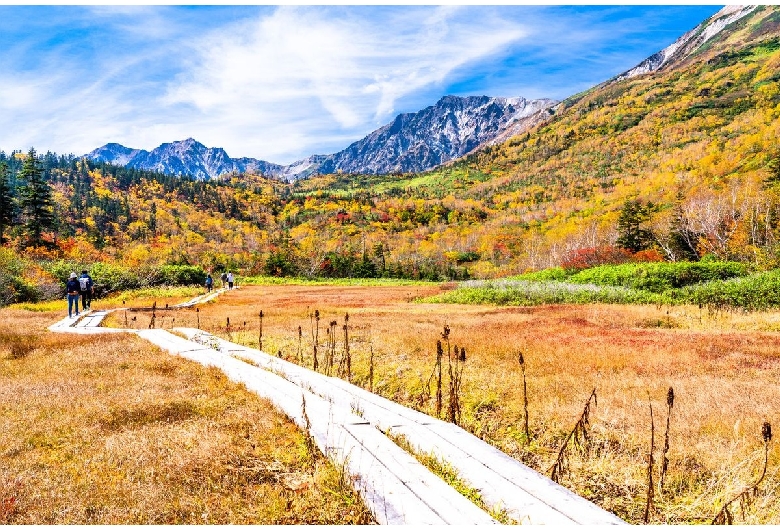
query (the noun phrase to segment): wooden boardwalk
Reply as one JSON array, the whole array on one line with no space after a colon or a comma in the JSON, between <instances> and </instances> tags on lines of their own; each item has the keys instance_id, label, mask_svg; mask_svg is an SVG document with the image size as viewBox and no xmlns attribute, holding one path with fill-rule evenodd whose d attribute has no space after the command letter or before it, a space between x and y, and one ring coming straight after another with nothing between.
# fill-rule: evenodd
<instances>
[{"instance_id":1,"label":"wooden boardwalk","mask_svg":"<svg viewBox=\"0 0 780 530\"><path fill-rule=\"evenodd\" d=\"M521 524L609 525L626 523L610 513L559 485L455 425L413 410L364 390L338 378L329 377L254 349L232 343L193 328L174 328L183 338L161 329L127 330L99 327L107 311L91 311L76 319L67 318L50 326L50 331L77 333L134 333L171 353L206 365L220 368L231 380L242 383L251 391L267 399L308 433L321 451L352 478L353 484L380 524L498 524L496 520L444 482L391 440L389 436L401 436L417 451L430 454L452 466L466 483L479 491L484 502L495 513L501 510ZM218 291L179 306L186 307L212 299L218 295Z\"/></svg>"}]
</instances>

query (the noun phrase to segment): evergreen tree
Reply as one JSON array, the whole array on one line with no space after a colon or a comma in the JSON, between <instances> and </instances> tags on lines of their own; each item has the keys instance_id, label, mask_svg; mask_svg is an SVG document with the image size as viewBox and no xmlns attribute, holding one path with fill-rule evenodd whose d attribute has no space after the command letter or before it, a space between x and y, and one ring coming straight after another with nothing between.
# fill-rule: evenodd
<instances>
[{"instance_id":1,"label":"evergreen tree","mask_svg":"<svg viewBox=\"0 0 780 530\"><path fill-rule=\"evenodd\" d=\"M35 150L31 148L23 163L18 175L23 184L19 190L21 208L23 216L23 229L29 245L36 246L50 246L52 243L43 239L43 233L52 232L56 229L56 219L53 208L52 190L44 178L44 172L37 157Z\"/></svg>"},{"instance_id":2,"label":"evergreen tree","mask_svg":"<svg viewBox=\"0 0 780 530\"><path fill-rule=\"evenodd\" d=\"M151 204L148 224L149 230L153 238L156 234L157 228L157 210L156 203L152 200Z\"/></svg>"},{"instance_id":3,"label":"evergreen tree","mask_svg":"<svg viewBox=\"0 0 780 530\"><path fill-rule=\"evenodd\" d=\"M618 247L623 248L632 252L636 252L650 248L654 241L652 232L641 225L649 220L649 214L652 208L652 204L642 205L638 200L629 200L624 204L618 219L618 231L619 235L616 242Z\"/></svg>"},{"instance_id":4,"label":"evergreen tree","mask_svg":"<svg viewBox=\"0 0 780 530\"><path fill-rule=\"evenodd\" d=\"M776 186L780 181L780 150L776 150L770 157L767 167L769 171L769 175L764 181L765 187L769 187Z\"/></svg>"},{"instance_id":5,"label":"evergreen tree","mask_svg":"<svg viewBox=\"0 0 780 530\"><path fill-rule=\"evenodd\" d=\"M689 228L689 224L686 220L686 216L683 201L684 196L681 190L678 190L674 207L673 214L669 230L669 248L674 261L698 261L699 257L696 247L700 234L695 233Z\"/></svg>"},{"instance_id":6,"label":"evergreen tree","mask_svg":"<svg viewBox=\"0 0 780 530\"><path fill-rule=\"evenodd\" d=\"M9 178L10 174L7 165L4 161L0 163L0 246L6 242L5 234L6 230L12 225L15 211L15 208L11 186Z\"/></svg>"}]
</instances>

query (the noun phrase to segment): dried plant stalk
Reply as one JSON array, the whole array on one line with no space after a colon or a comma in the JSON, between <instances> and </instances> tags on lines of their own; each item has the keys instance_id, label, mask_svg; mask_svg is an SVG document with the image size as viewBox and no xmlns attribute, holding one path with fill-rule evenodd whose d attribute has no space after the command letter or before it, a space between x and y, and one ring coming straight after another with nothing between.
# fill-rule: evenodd
<instances>
[{"instance_id":1,"label":"dried plant stalk","mask_svg":"<svg viewBox=\"0 0 780 530\"><path fill-rule=\"evenodd\" d=\"M590 425L589 418L591 403L597 406L597 400L596 389L594 388L585 404L583 411L580 417L572 430L565 439L558 453L556 460L548 471L552 480L557 482L569 471L567 451L571 446L581 451L589 448L590 436L588 429Z\"/></svg>"},{"instance_id":2,"label":"dried plant stalk","mask_svg":"<svg viewBox=\"0 0 780 530\"><path fill-rule=\"evenodd\" d=\"M758 492L758 487L765 478L768 464L768 460L769 444L772 438L771 426L769 422L764 422L762 426L762 436L764 443L764 463L762 472L759 478L751 485L742 490L741 492L727 502L723 506L713 519L711 524L716 525L733 524L734 518L729 508L732 503L739 501L739 506L744 520L744 510L751 505L755 496Z\"/></svg>"},{"instance_id":3,"label":"dried plant stalk","mask_svg":"<svg viewBox=\"0 0 780 530\"><path fill-rule=\"evenodd\" d=\"M302 365L303 363L302 341L302 327L298 325L298 354L297 352L298 363Z\"/></svg>"},{"instance_id":4,"label":"dried plant stalk","mask_svg":"<svg viewBox=\"0 0 780 530\"><path fill-rule=\"evenodd\" d=\"M345 314L344 332L345 336L345 349L347 368L347 380L351 383L351 355L349 339L348 332L348 325L349 315Z\"/></svg>"},{"instance_id":5,"label":"dried plant stalk","mask_svg":"<svg viewBox=\"0 0 780 530\"><path fill-rule=\"evenodd\" d=\"M659 491L663 492L667 470L669 462L668 457L668 453L670 446L669 442L670 420L672 409L674 405L674 392L672 387L669 387L667 394L667 419L664 440L664 444L659 485Z\"/></svg>"},{"instance_id":6,"label":"dried plant stalk","mask_svg":"<svg viewBox=\"0 0 780 530\"><path fill-rule=\"evenodd\" d=\"M436 384L435 415L438 419L441 415L442 405L442 366L443 350L441 341L437 341L437 352L436 363L427 384L429 393L430 395L430 388L431 382L435 376L436 378Z\"/></svg>"},{"instance_id":7,"label":"dried plant stalk","mask_svg":"<svg viewBox=\"0 0 780 530\"><path fill-rule=\"evenodd\" d=\"M460 404L461 390L462 374L465 363L465 348L458 348L458 346L454 346L454 366L450 359L450 393L448 407L448 421L457 425L461 423L461 411Z\"/></svg>"},{"instance_id":8,"label":"dried plant stalk","mask_svg":"<svg viewBox=\"0 0 780 530\"><path fill-rule=\"evenodd\" d=\"M264 314L262 310L260 310L259 315L259 332L258 345L258 349L262 350L263 327L263 322Z\"/></svg>"},{"instance_id":9,"label":"dried plant stalk","mask_svg":"<svg viewBox=\"0 0 780 530\"><path fill-rule=\"evenodd\" d=\"M346 375L347 382L351 382L351 359L349 339L348 328L349 314L348 316L348 312L345 316L343 328L344 336L344 356Z\"/></svg>"},{"instance_id":10,"label":"dried plant stalk","mask_svg":"<svg viewBox=\"0 0 780 530\"><path fill-rule=\"evenodd\" d=\"M309 465L313 468L315 460L315 444L311 434L311 424L307 412L306 405L305 394L302 394L302 415L304 423L304 429L303 436L309 462Z\"/></svg>"},{"instance_id":11,"label":"dried plant stalk","mask_svg":"<svg viewBox=\"0 0 780 530\"><path fill-rule=\"evenodd\" d=\"M320 315L318 310L315 310L313 316L311 318L312 326L313 356L313 370L317 372L318 366L318 341L319 325Z\"/></svg>"},{"instance_id":12,"label":"dried plant stalk","mask_svg":"<svg viewBox=\"0 0 780 530\"><path fill-rule=\"evenodd\" d=\"M374 357L373 346L371 343L370 348L369 371L369 391L373 393L373 389L374 367Z\"/></svg>"},{"instance_id":13,"label":"dried plant stalk","mask_svg":"<svg viewBox=\"0 0 780 530\"><path fill-rule=\"evenodd\" d=\"M324 372L326 375L330 375L334 362L336 341L335 332L337 324L337 321L330 321L327 330L327 341L325 351L324 366Z\"/></svg>"},{"instance_id":14,"label":"dried plant stalk","mask_svg":"<svg viewBox=\"0 0 780 530\"><path fill-rule=\"evenodd\" d=\"M649 520L650 513L653 503L654 486L653 483L654 451L654 420L652 403L648 392L648 399L650 411L651 427L651 434L650 449L648 457L648 486L646 504L644 516L644 523L647 524Z\"/></svg>"},{"instance_id":15,"label":"dried plant stalk","mask_svg":"<svg viewBox=\"0 0 780 530\"><path fill-rule=\"evenodd\" d=\"M526 380L525 363L523 353L519 351L518 356L518 360L522 370L523 388L524 419L524 427L525 439L527 445L530 441L528 409L527 389Z\"/></svg>"}]
</instances>

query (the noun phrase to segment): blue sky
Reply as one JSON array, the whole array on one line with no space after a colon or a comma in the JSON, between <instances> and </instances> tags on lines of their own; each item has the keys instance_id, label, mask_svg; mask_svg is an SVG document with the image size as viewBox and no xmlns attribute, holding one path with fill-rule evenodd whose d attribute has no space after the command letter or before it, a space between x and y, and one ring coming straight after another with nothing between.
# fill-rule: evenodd
<instances>
[{"instance_id":1,"label":"blue sky","mask_svg":"<svg viewBox=\"0 0 780 530\"><path fill-rule=\"evenodd\" d=\"M593 6L576 5L418 6L10 6L0 5L0 148L83 154L110 141L148 150L166 142L192 137L211 147L224 147L231 157L245 156L286 164L309 155L335 153L393 119L398 113L417 111L450 94L563 99L629 69L719 10L717 5Z\"/></svg>"}]
</instances>

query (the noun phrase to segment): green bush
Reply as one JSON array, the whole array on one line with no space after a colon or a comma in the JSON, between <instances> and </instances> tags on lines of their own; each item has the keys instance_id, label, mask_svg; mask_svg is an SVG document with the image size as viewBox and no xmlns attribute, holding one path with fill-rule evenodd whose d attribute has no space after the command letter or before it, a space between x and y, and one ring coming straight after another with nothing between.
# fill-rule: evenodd
<instances>
[{"instance_id":1,"label":"green bush","mask_svg":"<svg viewBox=\"0 0 780 530\"><path fill-rule=\"evenodd\" d=\"M141 271L133 271L124 267L100 262L92 265L92 267L87 269L95 284L101 286L104 292L108 292L140 288L150 286L149 280L141 275Z\"/></svg>"},{"instance_id":2,"label":"green bush","mask_svg":"<svg viewBox=\"0 0 780 530\"><path fill-rule=\"evenodd\" d=\"M568 271L562 267L555 267L524 274L512 278L511 279L534 281L563 281L573 274L573 271Z\"/></svg>"},{"instance_id":3,"label":"green bush","mask_svg":"<svg viewBox=\"0 0 780 530\"><path fill-rule=\"evenodd\" d=\"M659 304L692 304L717 310L730 310L739 309L751 311L780 308L780 269L749 275L747 266L739 263L708 262L704 263L635 264L593 268L576 274L567 281L545 281L524 279L462 282L457 289L423 300L427 302L473 304L520 305L571 303ZM558 276L559 272L553 270L552 277ZM523 278L535 277L523 274Z\"/></svg>"},{"instance_id":4,"label":"green bush","mask_svg":"<svg viewBox=\"0 0 780 530\"><path fill-rule=\"evenodd\" d=\"M45 270L60 281L64 289L64 287L69 277L70 273L75 272L78 274L87 267L82 264L71 261L57 260L59 261L45 262L42 265Z\"/></svg>"},{"instance_id":5,"label":"green bush","mask_svg":"<svg viewBox=\"0 0 780 530\"><path fill-rule=\"evenodd\" d=\"M728 309L765 310L780 307L780 270L772 270L754 275L726 280L717 280L698 285L686 287L674 293L670 293L677 303L688 303L701 305L713 309Z\"/></svg>"},{"instance_id":6,"label":"green bush","mask_svg":"<svg viewBox=\"0 0 780 530\"><path fill-rule=\"evenodd\" d=\"M13 303L31 301L37 301L36 293L31 293L27 286L13 271L6 268L0 263L0 285L4 285L0 292L0 307Z\"/></svg>"},{"instance_id":7,"label":"green bush","mask_svg":"<svg viewBox=\"0 0 780 530\"><path fill-rule=\"evenodd\" d=\"M619 286L649 291L655 293L661 293L668 290L711 281L747 276L750 271L747 265L734 262L720 262L713 261L709 262L644 263L632 263L617 265L605 265L583 270L571 276L566 280L572 283Z\"/></svg>"},{"instance_id":8,"label":"green bush","mask_svg":"<svg viewBox=\"0 0 780 530\"><path fill-rule=\"evenodd\" d=\"M182 265L164 265L159 268L161 279L160 284L169 285L204 285L206 278L206 273L200 266Z\"/></svg>"},{"instance_id":9,"label":"green bush","mask_svg":"<svg viewBox=\"0 0 780 530\"><path fill-rule=\"evenodd\" d=\"M43 266L64 285L71 272L80 274L82 270L87 270L96 285L104 293L164 285L174 286L181 285L201 285L205 282L206 274L200 266L180 265L168 265L131 268L113 264L98 262L89 265L71 261L60 260Z\"/></svg>"},{"instance_id":10,"label":"green bush","mask_svg":"<svg viewBox=\"0 0 780 530\"><path fill-rule=\"evenodd\" d=\"M24 278L24 271L32 265L14 252L7 248L0 248L0 286L0 306L6 305L19 302L35 302L41 300L44 296L44 289L31 283Z\"/></svg>"}]
</instances>

